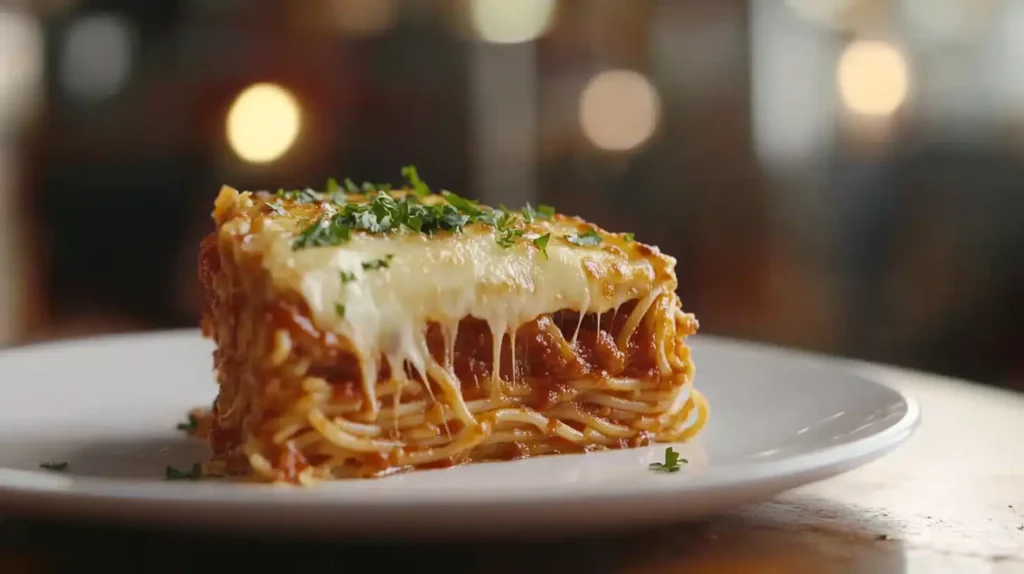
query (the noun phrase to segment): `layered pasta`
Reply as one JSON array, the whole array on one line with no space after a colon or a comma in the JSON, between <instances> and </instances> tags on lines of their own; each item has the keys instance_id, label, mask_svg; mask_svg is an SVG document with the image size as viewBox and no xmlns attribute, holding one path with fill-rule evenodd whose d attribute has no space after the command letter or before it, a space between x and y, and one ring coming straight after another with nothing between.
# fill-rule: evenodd
<instances>
[{"instance_id":1,"label":"layered pasta","mask_svg":"<svg viewBox=\"0 0 1024 574\"><path fill-rule=\"evenodd\" d=\"M327 191L241 192L224 186L214 204L215 231L202 242L199 273L209 301L202 320L203 333L215 342L214 360L219 391L204 427L215 456L208 470L276 482L311 484L319 480L381 476L405 470L685 441L697 434L707 421L708 405L693 385L694 369L685 338L698 330L696 318L682 310L676 291L675 260L653 247L547 208L512 211L483 206L447 192L433 194L412 172L408 189L332 184Z\"/></svg>"}]
</instances>

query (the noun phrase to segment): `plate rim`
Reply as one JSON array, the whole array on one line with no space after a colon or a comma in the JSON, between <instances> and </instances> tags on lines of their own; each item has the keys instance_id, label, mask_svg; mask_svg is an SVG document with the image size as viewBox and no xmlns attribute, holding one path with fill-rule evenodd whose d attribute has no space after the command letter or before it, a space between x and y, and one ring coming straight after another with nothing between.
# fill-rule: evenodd
<instances>
[{"instance_id":1,"label":"plate rim","mask_svg":"<svg viewBox=\"0 0 1024 574\"><path fill-rule=\"evenodd\" d=\"M867 371L875 364L763 343L713 335L695 335L696 345L708 345L728 351L751 351L799 361L802 367L823 367L883 388L900 398L903 414L885 428L861 438L772 461L731 464L728 474L695 474L684 480L667 479L645 483L643 488L631 491L621 485L604 483L560 484L544 489L519 489L509 486L469 491L454 489L412 489L399 491L396 496L361 498L363 493L333 490L325 496L318 490L243 483L172 483L126 478L45 474L41 471L0 467L0 506L9 506L9 499L20 497L42 501L145 502L147 506L173 504L211 505L222 508L257 507L270 511L288 508L304 512L323 507L357 510L409 508L418 510L438 506L446 508L486 505L490 507L511 505L591 502L602 503L664 497L669 494L683 497L700 492L722 492L779 480L803 484L826 479L886 455L910 438L921 423L921 408L916 398ZM0 361L7 356L89 344L109 345L124 342L200 339L199 328L185 328L111 334L30 343L0 350ZM263 496L272 490L275 496Z\"/></svg>"}]
</instances>

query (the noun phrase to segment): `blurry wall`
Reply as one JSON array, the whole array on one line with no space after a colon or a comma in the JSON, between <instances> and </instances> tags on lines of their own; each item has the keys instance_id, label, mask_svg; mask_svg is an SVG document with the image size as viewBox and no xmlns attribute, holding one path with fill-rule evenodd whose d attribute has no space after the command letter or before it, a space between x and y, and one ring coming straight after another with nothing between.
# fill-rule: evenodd
<instances>
[{"instance_id":1,"label":"blurry wall","mask_svg":"<svg viewBox=\"0 0 1024 574\"><path fill-rule=\"evenodd\" d=\"M38 20L19 7L0 5L0 345L15 343L24 336L27 322L28 293L32 271L31 262L25 255L25 242L31 226L23 217L22 202L27 176L25 165L27 152L23 143L26 128L38 112L40 102L43 96L43 28Z\"/></svg>"},{"instance_id":2,"label":"blurry wall","mask_svg":"<svg viewBox=\"0 0 1024 574\"><path fill-rule=\"evenodd\" d=\"M331 0L244 2L236 0L50 0L7 2L0 16L0 342L194 325L201 302L194 279L195 247L210 227L207 213L219 184L268 189L319 184L331 175L376 180L397 179L399 165L416 164L427 180L495 204L549 203L657 245L678 258L683 303L701 318L702 331L917 367L1012 386L1022 379L1020 303L1022 236L1019 181L1024 83L1024 0L719 0Z\"/></svg>"}]
</instances>

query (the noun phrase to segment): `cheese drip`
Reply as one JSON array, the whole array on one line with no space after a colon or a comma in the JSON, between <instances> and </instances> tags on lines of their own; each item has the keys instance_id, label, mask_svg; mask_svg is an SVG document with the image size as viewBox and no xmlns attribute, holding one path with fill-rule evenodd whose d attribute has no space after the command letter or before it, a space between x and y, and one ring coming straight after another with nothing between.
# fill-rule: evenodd
<instances>
[{"instance_id":1,"label":"cheese drip","mask_svg":"<svg viewBox=\"0 0 1024 574\"><path fill-rule=\"evenodd\" d=\"M488 230L430 237L408 233L385 235L358 234L341 246L292 250L294 231L270 221L261 233L263 262L277 289L301 293L318 328L340 334L352 341L360 356L363 369L363 390L373 410L377 405L374 389L382 355L395 368L408 363L419 373L441 370L447 375L441 385L448 392L459 392L458 380L450 370L457 325L462 318L474 317L487 321L493 336L496 365L503 337L518 326L544 315L567 309L587 313L601 313L620 306L651 285L656 272L647 260L551 241L546 256L530 244L529 235L519 244L505 250ZM445 365L437 365L427 352L425 329L431 321L447 326ZM600 283L592 270L613 268L620 274L613 283ZM552 222L550 226L556 234L560 225ZM575 229L565 225L565 235Z\"/></svg>"}]
</instances>

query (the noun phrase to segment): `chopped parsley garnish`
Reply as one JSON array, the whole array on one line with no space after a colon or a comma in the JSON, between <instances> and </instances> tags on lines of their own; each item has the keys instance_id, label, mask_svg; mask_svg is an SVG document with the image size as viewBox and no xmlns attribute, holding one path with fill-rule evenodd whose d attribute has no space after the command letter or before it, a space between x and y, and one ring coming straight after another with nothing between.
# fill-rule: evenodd
<instances>
[{"instance_id":1,"label":"chopped parsley garnish","mask_svg":"<svg viewBox=\"0 0 1024 574\"><path fill-rule=\"evenodd\" d=\"M337 214L319 219L301 232L292 245L297 249L310 247L339 245L348 241L354 229L374 233L385 233L405 228L418 233L432 234L439 231L458 231L469 222L469 217L460 213L457 208L449 204L426 205L419 203L417 196L411 195L396 199L384 192L379 192L370 202L355 204L346 204Z\"/></svg>"},{"instance_id":2,"label":"chopped parsley garnish","mask_svg":"<svg viewBox=\"0 0 1024 574\"><path fill-rule=\"evenodd\" d=\"M363 262L361 265L364 270L378 270L390 267L390 263L394 256L393 254L387 254L384 258Z\"/></svg>"},{"instance_id":3,"label":"chopped parsley garnish","mask_svg":"<svg viewBox=\"0 0 1024 574\"><path fill-rule=\"evenodd\" d=\"M331 177L327 180L324 193L325 199L329 198L335 205L344 205L347 201L344 188L341 186L335 178Z\"/></svg>"},{"instance_id":4,"label":"chopped parsley garnish","mask_svg":"<svg viewBox=\"0 0 1024 574\"><path fill-rule=\"evenodd\" d=\"M368 194L375 191L383 192L387 192L391 190L391 185L387 183L381 183L363 182L361 189L362 194Z\"/></svg>"},{"instance_id":5,"label":"chopped parsley garnish","mask_svg":"<svg viewBox=\"0 0 1024 574\"><path fill-rule=\"evenodd\" d=\"M635 234L630 232L628 232L623 234L623 238L626 243L634 242L635 238Z\"/></svg>"},{"instance_id":6,"label":"chopped parsley garnish","mask_svg":"<svg viewBox=\"0 0 1024 574\"><path fill-rule=\"evenodd\" d=\"M177 430L187 431L191 431L196 429L198 425L198 421L197 417L193 414L189 412L187 422L181 422L176 425Z\"/></svg>"},{"instance_id":7,"label":"chopped parsley garnish","mask_svg":"<svg viewBox=\"0 0 1024 574\"><path fill-rule=\"evenodd\" d=\"M317 192L309 188L297 190L289 190L279 189L276 195L280 198L290 200L300 204L314 203L321 200L322 198Z\"/></svg>"},{"instance_id":8,"label":"chopped parsley garnish","mask_svg":"<svg viewBox=\"0 0 1024 574\"><path fill-rule=\"evenodd\" d=\"M478 205L477 201L467 199L447 190L442 190L441 195L453 206L460 212L469 216L482 216L483 211Z\"/></svg>"},{"instance_id":9,"label":"chopped parsley garnish","mask_svg":"<svg viewBox=\"0 0 1024 574\"><path fill-rule=\"evenodd\" d=\"M353 231L380 233L406 231L431 235L441 231L460 232L466 225L477 223L494 227L497 244L506 249L515 245L524 234L526 226L538 219L549 219L556 213L553 207L542 205L535 210L529 203L521 211L513 212L503 207L499 210L481 206L476 201L464 198L447 190L439 191L445 201L428 205L419 199L432 193L430 188L420 177L414 166L404 166L401 173L412 192L401 197L390 196L391 185L366 182L359 186L350 179L344 179L340 185L334 177L328 180L326 194L330 194L339 208L328 210L298 233L293 242L293 249L341 245L349 240ZM307 189L292 191L278 191L278 197L302 203L311 203L325 199L325 195ZM593 231L578 237L567 238L572 242L582 245L597 245L601 238ZM360 193L367 196L367 202L346 203L343 191L353 194Z\"/></svg>"},{"instance_id":10,"label":"chopped parsley garnish","mask_svg":"<svg viewBox=\"0 0 1024 574\"><path fill-rule=\"evenodd\" d=\"M653 471L669 473L679 471L681 468L681 464L687 464L689 460L681 458L679 454L671 447L667 447L665 451L665 458L664 462L658 462L649 464L648 468Z\"/></svg>"},{"instance_id":11,"label":"chopped parsley garnish","mask_svg":"<svg viewBox=\"0 0 1024 574\"><path fill-rule=\"evenodd\" d=\"M377 191L388 191L392 188L390 184L365 182L360 186L356 184L350 179L345 179L341 184L335 177L329 177L325 186L325 190L321 193L309 188L291 190L279 189L276 194L277 198L294 201L299 204L308 204L320 201L331 201L338 205L344 205L346 201L346 193L357 194L367 194ZM279 211L280 203L277 208L271 207L277 214L284 214L283 210Z\"/></svg>"},{"instance_id":12,"label":"chopped parsley garnish","mask_svg":"<svg viewBox=\"0 0 1024 574\"><path fill-rule=\"evenodd\" d=\"M516 240L523 235L524 231L523 229L515 227L519 220L517 217L502 206L501 209L501 215L495 220L495 227L498 233L497 243L502 247L507 249L513 246Z\"/></svg>"},{"instance_id":13,"label":"chopped parsley garnish","mask_svg":"<svg viewBox=\"0 0 1024 574\"><path fill-rule=\"evenodd\" d=\"M549 258L546 250L548 243L550 239L550 233L546 234L538 237L533 240L533 244L541 251L545 258Z\"/></svg>"},{"instance_id":14,"label":"chopped parsley garnish","mask_svg":"<svg viewBox=\"0 0 1024 574\"><path fill-rule=\"evenodd\" d=\"M340 277L342 284L346 284L350 282L355 281L356 277L355 274L349 271L342 270L340 273Z\"/></svg>"},{"instance_id":15,"label":"chopped parsley garnish","mask_svg":"<svg viewBox=\"0 0 1024 574\"><path fill-rule=\"evenodd\" d=\"M199 480L202 475L201 465L198 463L194 463L190 470L182 470L169 466L166 467L165 476L166 480Z\"/></svg>"},{"instance_id":16,"label":"chopped parsley garnish","mask_svg":"<svg viewBox=\"0 0 1024 574\"><path fill-rule=\"evenodd\" d=\"M593 246L598 245L602 242L602 238L598 232L591 227L588 231L582 234L574 234L566 236L566 240L573 244L580 246Z\"/></svg>"},{"instance_id":17,"label":"chopped parsley garnish","mask_svg":"<svg viewBox=\"0 0 1024 574\"><path fill-rule=\"evenodd\" d=\"M531 224L538 216L537 212L533 208L528 201L522 211L524 222L527 224Z\"/></svg>"},{"instance_id":18,"label":"chopped parsley garnish","mask_svg":"<svg viewBox=\"0 0 1024 574\"><path fill-rule=\"evenodd\" d=\"M335 311L337 316L340 317L344 317L346 309L344 304L339 303L335 303Z\"/></svg>"},{"instance_id":19,"label":"chopped parsley garnish","mask_svg":"<svg viewBox=\"0 0 1024 574\"><path fill-rule=\"evenodd\" d=\"M266 205L270 211L277 215L281 216L288 215L280 203L275 201L273 202L268 202Z\"/></svg>"},{"instance_id":20,"label":"chopped parsley garnish","mask_svg":"<svg viewBox=\"0 0 1024 574\"><path fill-rule=\"evenodd\" d=\"M496 241L498 245L505 249L511 248L515 243L516 238L522 235L522 230L506 230L500 234Z\"/></svg>"},{"instance_id":21,"label":"chopped parsley garnish","mask_svg":"<svg viewBox=\"0 0 1024 574\"><path fill-rule=\"evenodd\" d=\"M337 224L333 219L324 218L315 222L300 233L293 243L294 249L322 246L338 245L348 240L350 236L350 229L346 226Z\"/></svg>"},{"instance_id":22,"label":"chopped parsley garnish","mask_svg":"<svg viewBox=\"0 0 1024 574\"><path fill-rule=\"evenodd\" d=\"M39 465L43 469L60 472L67 470L68 466L68 462L44 462Z\"/></svg>"},{"instance_id":23,"label":"chopped parsley garnish","mask_svg":"<svg viewBox=\"0 0 1024 574\"><path fill-rule=\"evenodd\" d=\"M415 166L410 165L408 166L404 166L401 171L402 175L406 180L413 191L418 196L425 196L431 193L430 189L424 181L419 176Z\"/></svg>"}]
</instances>

